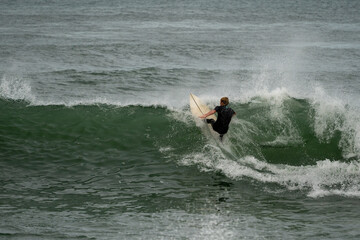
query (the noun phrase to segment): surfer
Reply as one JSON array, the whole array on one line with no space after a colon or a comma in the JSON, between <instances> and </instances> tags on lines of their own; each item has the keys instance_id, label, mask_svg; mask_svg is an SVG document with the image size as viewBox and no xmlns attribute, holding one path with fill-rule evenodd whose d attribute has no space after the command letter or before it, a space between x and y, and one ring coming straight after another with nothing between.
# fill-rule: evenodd
<instances>
[{"instance_id":1,"label":"surfer","mask_svg":"<svg viewBox=\"0 0 360 240\"><path fill-rule=\"evenodd\" d=\"M236 115L236 112L228 106L230 100L226 97L224 97L220 99L220 106L217 106L212 110L207 113L199 117L203 119L213 114L218 113L218 116L216 121L213 119L206 119L206 122L211 124L214 131L218 132L220 135L220 139L222 140L223 135L227 133L229 126L231 120L234 115Z\"/></svg>"}]
</instances>

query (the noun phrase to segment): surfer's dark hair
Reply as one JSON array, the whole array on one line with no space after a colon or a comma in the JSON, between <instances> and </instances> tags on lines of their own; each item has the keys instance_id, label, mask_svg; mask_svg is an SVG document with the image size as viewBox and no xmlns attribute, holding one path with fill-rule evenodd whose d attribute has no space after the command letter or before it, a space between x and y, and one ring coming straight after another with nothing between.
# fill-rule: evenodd
<instances>
[{"instance_id":1,"label":"surfer's dark hair","mask_svg":"<svg viewBox=\"0 0 360 240\"><path fill-rule=\"evenodd\" d=\"M229 99L226 97L222 97L220 101L225 105L225 106L229 104Z\"/></svg>"}]
</instances>

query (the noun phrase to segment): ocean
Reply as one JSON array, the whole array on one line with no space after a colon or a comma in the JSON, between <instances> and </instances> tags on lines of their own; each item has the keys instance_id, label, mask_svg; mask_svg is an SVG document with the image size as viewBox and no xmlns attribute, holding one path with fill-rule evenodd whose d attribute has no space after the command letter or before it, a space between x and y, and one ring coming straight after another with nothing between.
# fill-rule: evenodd
<instances>
[{"instance_id":1,"label":"ocean","mask_svg":"<svg viewBox=\"0 0 360 240\"><path fill-rule=\"evenodd\" d=\"M50 1L46 0L0 0L0 239L360 239L360 2L356 0L333 1L227 0L184 0L174 1L152 0L77 0ZM190 114L189 93L197 95L213 109L221 97L227 96L236 114L221 144L204 124Z\"/></svg>"}]
</instances>

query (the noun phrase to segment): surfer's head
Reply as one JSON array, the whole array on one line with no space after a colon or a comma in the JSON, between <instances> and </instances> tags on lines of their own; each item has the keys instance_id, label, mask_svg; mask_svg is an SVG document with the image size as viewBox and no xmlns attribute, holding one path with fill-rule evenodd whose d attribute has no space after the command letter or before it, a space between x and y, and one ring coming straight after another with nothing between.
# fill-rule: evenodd
<instances>
[{"instance_id":1,"label":"surfer's head","mask_svg":"<svg viewBox=\"0 0 360 240\"><path fill-rule=\"evenodd\" d=\"M220 101L220 104L223 106L227 106L229 104L229 100L228 97L222 97Z\"/></svg>"}]
</instances>

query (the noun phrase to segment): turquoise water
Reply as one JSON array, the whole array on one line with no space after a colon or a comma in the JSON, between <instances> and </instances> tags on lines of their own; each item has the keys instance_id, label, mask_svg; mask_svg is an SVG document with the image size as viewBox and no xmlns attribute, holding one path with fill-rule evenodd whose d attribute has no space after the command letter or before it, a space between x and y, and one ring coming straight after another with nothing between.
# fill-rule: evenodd
<instances>
[{"instance_id":1,"label":"turquoise water","mask_svg":"<svg viewBox=\"0 0 360 240\"><path fill-rule=\"evenodd\" d=\"M359 64L360 4L356 1L333 2L247 1L61 1L2 1L0 5L0 217L0 239L359 239L360 155L360 95ZM192 117L189 107L189 93L194 93L213 108L222 96L230 97L230 106L237 112L223 143L219 143L204 124Z\"/></svg>"}]
</instances>

